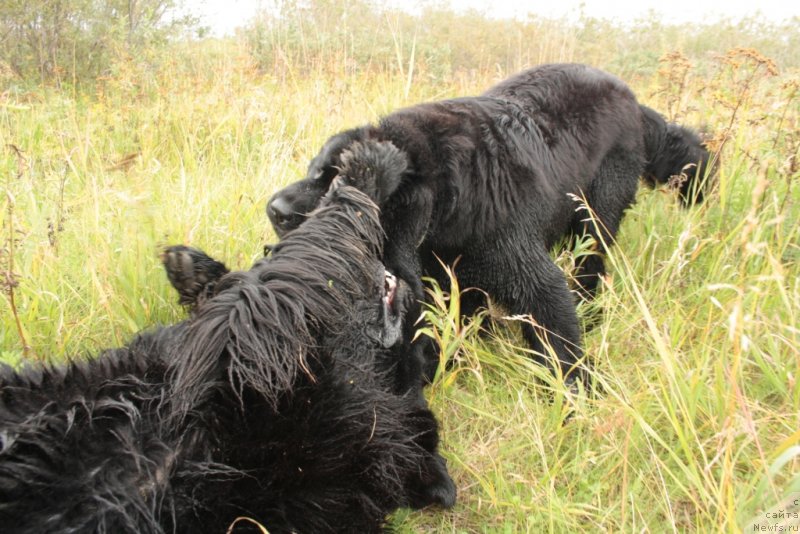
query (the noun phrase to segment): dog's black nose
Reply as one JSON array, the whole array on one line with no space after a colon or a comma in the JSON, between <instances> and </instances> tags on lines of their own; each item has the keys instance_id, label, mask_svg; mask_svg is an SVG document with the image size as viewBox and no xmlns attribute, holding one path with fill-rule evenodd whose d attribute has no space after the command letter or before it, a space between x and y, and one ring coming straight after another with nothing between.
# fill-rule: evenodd
<instances>
[{"instance_id":1,"label":"dog's black nose","mask_svg":"<svg viewBox=\"0 0 800 534\"><path fill-rule=\"evenodd\" d=\"M271 222L277 227L282 226L286 221L294 212L291 204L285 198L278 196L270 200L267 207L267 214Z\"/></svg>"}]
</instances>

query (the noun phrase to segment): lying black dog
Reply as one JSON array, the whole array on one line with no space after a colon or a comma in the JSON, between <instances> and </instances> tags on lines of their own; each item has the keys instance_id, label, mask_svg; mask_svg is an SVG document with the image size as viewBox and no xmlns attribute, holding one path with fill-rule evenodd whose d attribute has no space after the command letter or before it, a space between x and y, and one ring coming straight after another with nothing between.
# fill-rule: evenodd
<instances>
[{"instance_id":1,"label":"lying black dog","mask_svg":"<svg viewBox=\"0 0 800 534\"><path fill-rule=\"evenodd\" d=\"M682 127L666 123L658 113L639 104L626 84L609 74L583 65L560 64L533 68L504 81L481 96L417 105L392 113L378 122L334 135L311 162L306 178L274 194L266 210L279 237L299 225L318 203L354 143L364 146L394 144L400 153L378 162L381 175L402 183L395 193L380 204L387 237L384 262L391 270L410 282L418 299L424 298L420 274L433 276L446 287L448 281L439 264L439 259L451 265L459 258L455 272L462 287L480 287L511 314L532 316L537 326L525 325L524 336L542 360L551 346L562 372L571 381L582 373L580 334L573 298L563 274L549 256L549 250L565 237L593 236L598 252L584 258L576 275L581 295L591 299L604 272L603 245L611 245L624 213L634 200L640 175L652 183L664 183L684 173L679 195L686 203L701 199L710 155L697 135ZM480 292L470 292L462 299L462 310L468 315L484 303ZM595 222L576 200L583 198L597 217ZM430 376L438 360L430 357Z\"/></svg>"},{"instance_id":2,"label":"lying black dog","mask_svg":"<svg viewBox=\"0 0 800 534\"><path fill-rule=\"evenodd\" d=\"M336 181L305 224L276 247L271 258L257 262L250 271L225 274L211 287L199 280L207 300L192 299L197 306L190 320L139 336L124 348L110 350L86 362L22 371L0 370L0 524L4 533L44 532L223 532L240 516L261 522L271 532L372 532L382 529L387 514L401 506L453 505L456 490L437 451L438 425L417 389L397 390L398 373L419 373L419 362L402 360L402 330L412 295L406 284L388 274L380 260L384 237L375 203L360 191L341 182L346 179L378 197L367 176L352 174ZM198 251L175 247L167 253L167 269L189 273L210 259Z\"/></svg>"}]
</instances>

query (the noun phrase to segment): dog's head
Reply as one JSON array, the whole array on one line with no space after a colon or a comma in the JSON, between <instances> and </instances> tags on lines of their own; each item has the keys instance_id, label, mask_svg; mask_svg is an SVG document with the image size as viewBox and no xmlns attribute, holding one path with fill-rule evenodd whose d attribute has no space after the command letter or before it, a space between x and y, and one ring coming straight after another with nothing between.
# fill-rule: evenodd
<instances>
[{"instance_id":1,"label":"dog's head","mask_svg":"<svg viewBox=\"0 0 800 534\"><path fill-rule=\"evenodd\" d=\"M400 153L392 145L375 147L355 142L341 156L342 166L339 174L331 180L328 190L318 201L318 207L304 216L305 222L293 231L287 233L282 241L275 246L269 264L272 271L285 258L296 264L302 264L317 273L306 274L308 280L318 279L321 272L327 284L326 296L334 296L338 304L337 313L320 318L320 314L315 315L319 330L329 339L339 340L342 335L347 338L360 337L356 342L369 350L392 347L400 341L406 316L414 298L409 285L388 270L383 261L384 234L380 222L377 204L394 190L394 186L385 186L388 180L378 180L374 168L385 168L376 158L385 157L390 159Z\"/></svg>"},{"instance_id":2,"label":"dog's head","mask_svg":"<svg viewBox=\"0 0 800 534\"><path fill-rule=\"evenodd\" d=\"M267 204L267 214L278 236L282 237L289 231L298 227L317 206L336 176L342 177L345 182L365 192L380 205L397 189L409 167L407 155L389 141L378 141L368 138L365 128L344 131L330 138L316 157L312 159L305 178L288 186L274 194Z\"/></svg>"},{"instance_id":3,"label":"dog's head","mask_svg":"<svg viewBox=\"0 0 800 534\"><path fill-rule=\"evenodd\" d=\"M345 347L341 350L377 355L403 341L407 311L413 306L413 293L406 283L387 271L382 259L385 235L380 221L377 202L393 191L392 186L378 186L375 165L384 165L383 155L391 161L400 153L393 147L378 145L354 145L340 158L343 166L317 201L317 207L304 217L303 223L273 247L271 256L256 263L249 271L229 273L218 281L216 295L202 305L192 320L180 349L185 358L178 357L173 369L177 417L183 417L205 401L220 384L229 383L238 395L245 390L254 391L276 408L284 393L292 391L297 377L304 374L313 377L315 365L324 365L332 347Z\"/></svg>"},{"instance_id":4,"label":"dog's head","mask_svg":"<svg viewBox=\"0 0 800 534\"><path fill-rule=\"evenodd\" d=\"M403 341L404 325L409 318L407 314L414 301L413 293L407 283L386 269L383 264L375 263L372 268L373 274L364 286L364 293L355 297L351 307L343 316L343 327L327 331L328 345L347 345L361 348L371 351L389 349Z\"/></svg>"}]
</instances>

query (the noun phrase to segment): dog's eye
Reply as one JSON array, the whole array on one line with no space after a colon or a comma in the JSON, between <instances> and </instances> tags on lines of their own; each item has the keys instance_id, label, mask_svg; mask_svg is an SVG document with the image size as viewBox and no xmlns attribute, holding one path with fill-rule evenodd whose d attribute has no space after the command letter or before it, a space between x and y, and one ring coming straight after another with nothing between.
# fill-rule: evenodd
<instances>
[{"instance_id":1,"label":"dog's eye","mask_svg":"<svg viewBox=\"0 0 800 534\"><path fill-rule=\"evenodd\" d=\"M321 180L327 182L331 181L337 174L336 168L331 166L326 166L319 170L314 176L314 180Z\"/></svg>"}]
</instances>

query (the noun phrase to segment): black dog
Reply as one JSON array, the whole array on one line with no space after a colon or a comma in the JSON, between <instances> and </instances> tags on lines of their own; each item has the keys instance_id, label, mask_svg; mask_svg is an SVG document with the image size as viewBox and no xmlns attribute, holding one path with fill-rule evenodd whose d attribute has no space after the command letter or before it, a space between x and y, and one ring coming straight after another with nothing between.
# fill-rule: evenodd
<instances>
[{"instance_id":1,"label":"black dog","mask_svg":"<svg viewBox=\"0 0 800 534\"><path fill-rule=\"evenodd\" d=\"M15 373L7 368L0 370L0 522L3 532L223 532L238 517L254 518L273 532L379 531L390 511L402 506L453 505L456 490L437 451L438 435L436 420L416 391L397 392L398 374L419 374L419 362L403 360L398 344L412 295L406 283L388 274L380 260L384 236L375 202L338 179L305 224L277 246L271 258L257 262L251 270L217 277L213 289L201 280L193 280L208 298L197 300L192 319L140 336L126 347L109 351L90 361ZM198 251L176 247L167 254L167 268L191 274L196 265L220 265ZM379 199L383 193L370 186L367 175L347 177Z\"/></svg>"},{"instance_id":2,"label":"black dog","mask_svg":"<svg viewBox=\"0 0 800 534\"><path fill-rule=\"evenodd\" d=\"M343 161L343 155L355 142L366 146L390 142L400 150L399 155L381 162L382 175L403 183L382 205L382 221L387 233L385 265L410 282L418 299L424 297L419 275L433 276L447 286L437 257L450 264L460 257L455 271L462 286L481 288L512 314L532 315L537 327L526 325L523 333L534 351L544 359L547 344L552 347L563 374L571 382L583 372L578 368L582 353L574 299L563 275L547 252L564 237L593 236L598 252L585 258L577 270L578 291L586 298L592 297L605 270L601 248L612 243L625 210L633 203L640 175L652 183L664 183L676 175L685 174L679 195L687 203L700 199L710 156L697 135L679 126L667 123L656 112L639 104L626 85L610 74L582 65L564 64L535 67L501 83L481 96L418 105L391 113L379 122L334 135L311 162L306 178L274 194L266 210L279 237L298 225L317 204ZM484 304L478 292L470 292L461 303L465 314ZM578 201L583 198L596 216L593 222Z\"/></svg>"}]
</instances>

